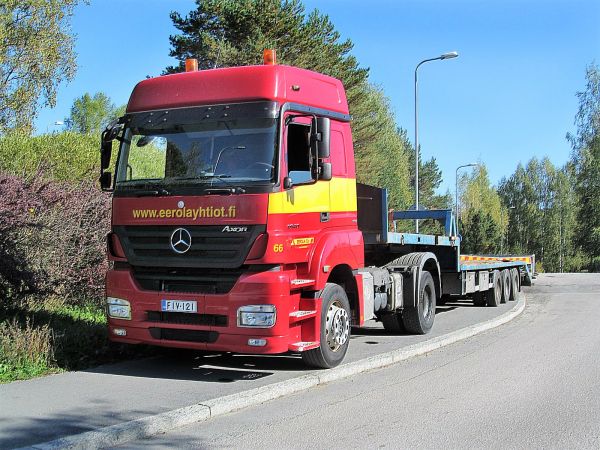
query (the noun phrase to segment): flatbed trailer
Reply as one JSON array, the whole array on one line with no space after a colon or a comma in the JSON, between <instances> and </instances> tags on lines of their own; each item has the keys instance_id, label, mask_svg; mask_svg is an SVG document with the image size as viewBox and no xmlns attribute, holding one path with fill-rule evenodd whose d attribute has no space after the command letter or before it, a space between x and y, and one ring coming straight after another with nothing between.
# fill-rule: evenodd
<instances>
[{"instance_id":1,"label":"flatbed trailer","mask_svg":"<svg viewBox=\"0 0 600 450\"><path fill-rule=\"evenodd\" d=\"M495 306L518 297L522 285L531 285L535 269L535 256L462 255L460 251L461 238L457 231L455 218L451 209L435 210L419 210L393 211L388 207L387 190L358 183L358 224L364 236L366 260L377 266L393 267L394 263L382 263L393 255L398 255L391 261L404 262L420 260L430 261L428 271L432 273L438 290L437 304L443 303L453 297L471 298L477 306ZM397 221L424 220L439 222L440 233L436 235L395 231ZM385 317L390 311L372 315L386 324L388 328L395 330L402 327L399 320L391 320ZM418 274L414 274L406 280L412 284L414 291L418 292ZM401 319L401 313L396 312L403 306L391 314Z\"/></svg>"}]
</instances>

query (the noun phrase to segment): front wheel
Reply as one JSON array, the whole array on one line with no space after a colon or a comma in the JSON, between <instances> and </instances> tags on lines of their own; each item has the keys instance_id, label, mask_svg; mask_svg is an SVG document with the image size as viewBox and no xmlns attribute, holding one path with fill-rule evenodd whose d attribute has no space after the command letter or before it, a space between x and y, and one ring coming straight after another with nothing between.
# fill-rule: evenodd
<instances>
[{"instance_id":1,"label":"front wheel","mask_svg":"<svg viewBox=\"0 0 600 450\"><path fill-rule=\"evenodd\" d=\"M320 295L322 300L321 310L320 345L316 348L302 353L302 358L306 365L321 368L331 368L339 365L344 358L349 345L350 335L350 321L351 313L348 299L346 294L342 287L333 283L327 283L322 291Z\"/></svg>"}]
</instances>

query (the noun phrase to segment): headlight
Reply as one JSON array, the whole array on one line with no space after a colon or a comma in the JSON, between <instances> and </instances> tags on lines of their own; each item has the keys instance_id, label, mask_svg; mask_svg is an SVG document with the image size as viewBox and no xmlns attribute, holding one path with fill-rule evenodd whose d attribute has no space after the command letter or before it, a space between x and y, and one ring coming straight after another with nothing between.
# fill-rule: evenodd
<instances>
[{"instance_id":1,"label":"headlight","mask_svg":"<svg viewBox=\"0 0 600 450\"><path fill-rule=\"evenodd\" d=\"M107 297L106 301L107 305L107 310L108 316L112 318L130 320L131 318L131 310L130 303L127 301L122 299L111 297Z\"/></svg>"},{"instance_id":2,"label":"headlight","mask_svg":"<svg viewBox=\"0 0 600 450\"><path fill-rule=\"evenodd\" d=\"M273 305L247 305L239 308L237 316L238 318L238 327L245 327L268 328L274 326L276 319L276 307Z\"/></svg>"}]
</instances>

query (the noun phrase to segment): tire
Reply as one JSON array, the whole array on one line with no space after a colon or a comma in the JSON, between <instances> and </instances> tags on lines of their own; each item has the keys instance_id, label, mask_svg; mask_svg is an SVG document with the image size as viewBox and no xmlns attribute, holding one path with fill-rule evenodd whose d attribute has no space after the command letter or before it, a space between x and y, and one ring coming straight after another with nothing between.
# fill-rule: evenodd
<instances>
[{"instance_id":1,"label":"tire","mask_svg":"<svg viewBox=\"0 0 600 450\"><path fill-rule=\"evenodd\" d=\"M397 334L405 334L406 330L403 323L402 314L397 312L389 312L379 316L379 319L382 323L385 330L390 333Z\"/></svg>"},{"instance_id":2,"label":"tire","mask_svg":"<svg viewBox=\"0 0 600 450\"><path fill-rule=\"evenodd\" d=\"M416 334L427 334L431 329L434 323L436 304L436 293L433 278L428 271L422 271L420 278L419 289L416 307L409 307L405 308L402 315L404 326L409 333Z\"/></svg>"},{"instance_id":3,"label":"tire","mask_svg":"<svg viewBox=\"0 0 600 450\"><path fill-rule=\"evenodd\" d=\"M500 306L500 302L502 301L502 278L499 270L494 270L492 273L492 287L488 289L485 295L486 302L488 306Z\"/></svg>"},{"instance_id":4,"label":"tire","mask_svg":"<svg viewBox=\"0 0 600 450\"><path fill-rule=\"evenodd\" d=\"M510 271L511 290L511 294L509 298L510 301L514 301L518 299L520 294L519 277L519 270L516 268L511 268Z\"/></svg>"},{"instance_id":5,"label":"tire","mask_svg":"<svg viewBox=\"0 0 600 450\"><path fill-rule=\"evenodd\" d=\"M501 271L502 285L502 294L501 303L505 303L510 300L509 299L511 295L511 289L510 270L506 269L505 269Z\"/></svg>"},{"instance_id":6,"label":"tire","mask_svg":"<svg viewBox=\"0 0 600 450\"><path fill-rule=\"evenodd\" d=\"M320 294L322 300L321 309L321 318L320 345L316 348L302 353L302 359L306 365L319 368L331 368L340 364L344 358L348 348L350 339L350 324L351 312L349 302L346 293L341 286L333 283L327 283Z\"/></svg>"},{"instance_id":7,"label":"tire","mask_svg":"<svg viewBox=\"0 0 600 450\"><path fill-rule=\"evenodd\" d=\"M480 291L473 293L473 302L475 306L482 307L486 306L486 300L485 291Z\"/></svg>"}]
</instances>

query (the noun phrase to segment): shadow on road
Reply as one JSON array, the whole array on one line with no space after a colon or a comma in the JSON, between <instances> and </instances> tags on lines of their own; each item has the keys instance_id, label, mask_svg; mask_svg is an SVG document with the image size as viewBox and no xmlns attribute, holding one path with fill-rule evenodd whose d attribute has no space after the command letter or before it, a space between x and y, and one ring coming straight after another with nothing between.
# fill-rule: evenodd
<instances>
[{"instance_id":1,"label":"shadow on road","mask_svg":"<svg viewBox=\"0 0 600 450\"><path fill-rule=\"evenodd\" d=\"M50 413L43 417L31 417L20 420L14 424L3 423L0 438L0 449L8 449L29 446L57 439L61 437L92 431L111 424L125 422L136 418L156 414L155 410L143 410L129 409L125 412L117 411L110 407L110 402L102 399L91 400L85 407L73 410L68 413ZM89 414L92 407L96 407L93 414Z\"/></svg>"},{"instance_id":2,"label":"shadow on road","mask_svg":"<svg viewBox=\"0 0 600 450\"><path fill-rule=\"evenodd\" d=\"M227 353L202 353L191 351L164 349L161 356L134 361L101 366L85 371L91 373L136 377L181 380L216 383L229 383L239 381L248 381L260 379L272 375L276 371L305 371L306 367L298 353L291 353L280 355L250 355Z\"/></svg>"}]
</instances>

